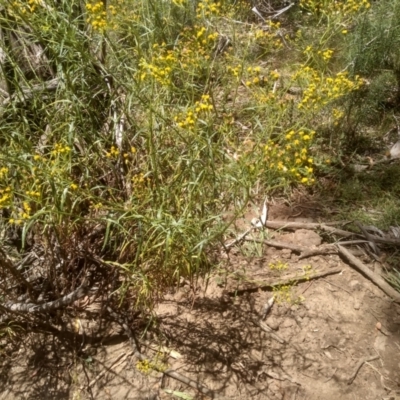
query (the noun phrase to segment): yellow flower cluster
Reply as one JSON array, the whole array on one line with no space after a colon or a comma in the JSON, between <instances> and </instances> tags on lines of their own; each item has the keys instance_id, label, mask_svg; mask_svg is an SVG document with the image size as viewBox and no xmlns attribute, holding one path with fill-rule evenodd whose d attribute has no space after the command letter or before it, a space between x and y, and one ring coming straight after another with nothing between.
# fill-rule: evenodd
<instances>
[{"instance_id":1,"label":"yellow flower cluster","mask_svg":"<svg viewBox=\"0 0 400 400\"><path fill-rule=\"evenodd\" d=\"M199 28L196 34L196 36L197 40L201 42L202 45L206 45L209 43L214 43L215 41L218 37L218 33L216 32L208 34L207 33L207 29L203 26Z\"/></svg>"},{"instance_id":2,"label":"yellow flower cluster","mask_svg":"<svg viewBox=\"0 0 400 400\"><path fill-rule=\"evenodd\" d=\"M281 261L277 261L276 263L272 263L272 262L268 265L271 270L275 270L280 271L286 270L288 268L288 264Z\"/></svg>"},{"instance_id":3,"label":"yellow flower cluster","mask_svg":"<svg viewBox=\"0 0 400 400\"><path fill-rule=\"evenodd\" d=\"M0 179L1 179L5 178L8 174L9 170L7 167L1 167L0 170Z\"/></svg>"},{"instance_id":4,"label":"yellow flower cluster","mask_svg":"<svg viewBox=\"0 0 400 400\"><path fill-rule=\"evenodd\" d=\"M178 6L182 6L186 4L187 0L172 0L172 3Z\"/></svg>"},{"instance_id":5,"label":"yellow flower cluster","mask_svg":"<svg viewBox=\"0 0 400 400\"><path fill-rule=\"evenodd\" d=\"M185 113L174 117L175 122L179 128L194 130L197 122L200 117L204 118L209 112L213 110L213 106L211 103L211 99L209 95L202 95L201 100L195 102L194 106Z\"/></svg>"},{"instance_id":6,"label":"yellow flower cluster","mask_svg":"<svg viewBox=\"0 0 400 400\"><path fill-rule=\"evenodd\" d=\"M6 207L10 205L10 202L12 195L10 186L5 188L0 190L0 196L1 194L0 201L0 208L2 208Z\"/></svg>"},{"instance_id":7,"label":"yellow flower cluster","mask_svg":"<svg viewBox=\"0 0 400 400\"><path fill-rule=\"evenodd\" d=\"M176 48L176 55L180 62L180 67L185 70L188 69L193 70L194 67L201 68L210 58L210 52L214 49L218 36L218 32L212 32L210 27L206 28L201 25L196 25L192 28L185 28L181 34L182 39Z\"/></svg>"},{"instance_id":8,"label":"yellow flower cluster","mask_svg":"<svg viewBox=\"0 0 400 400\"><path fill-rule=\"evenodd\" d=\"M176 67L178 61L174 51L170 50L165 50L166 45L162 43L162 47L156 44L153 47L155 54L150 62L148 62L143 58L139 61L140 80L143 81L147 78L152 78L157 82L164 86L169 86L172 81L172 74Z\"/></svg>"},{"instance_id":9,"label":"yellow flower cluster","mask_svg":"<svg viewBox=\"0 0 400 400\"><path fill-rule=\"evenodd\" d=\"M141 360L136 363L136 366L137 370L146 375L149 375L153 370L160 371L165 371L168 367L166 364L161 362L157 360L153 362L146 359L145 360Z\"/></svg>"},{"instance_id":10,"label":"yellow flower cluster","mask_svg":"<svg viewBox=\"0 0 400 400\"><path fill-rule=\"evenodd\" d=\"M87 17L86 22L92 26L94 30L102 31L106 28L107 24L107 13L104 4L101 0L97 2L93 3L88 2L86 5ZM116 15L116 8L111 4L108 8L111 15Z\"/></svg>"},{"instance_id":11,"label":"yellow flower cluster","mask_svg":"<svg viewBox=\"0 0 400 400\"><path fill-rule=\"evenodd\" d=\"M152 48L153 51L150 59L141 58L139 62L139 68L137 74L138 81L143 81L150 79L164 86L170 86L171 84L182 83L185 79L183 74L187 71L190 75L190 79L196 76L196 72L204 66L210 58L210 54L213 49L218 38L218 33L210 31L210 29L200 25L196 25L191 28L184 28L180 35L180 39L175 45L173 50L169 49L165 43L160 44L154 44Z\"/></svg>"},{"instance_id":12,"label":"yellow flower cluster","mask_svg":"<svg viewBox=\"0 0 400 400\"><path fill-rule=\"evenodd\" d=\"M356 76L354 81L350 79L347 72L340 72L332 77L319 74L316 70L309 67L304 67L292 77L294 80L298 79L301 86L305 80L307 83L302 98L298 105L298 108L310 111L317 111L321 109L331 102L360 88L364 82L360 77Z\"/></svg>"},{"instance_id":13,"label":"yellow flower cluster","mask_svg":"<svg viewBox=\"0 0 400 400\"><path fill-rule=\"evenodd\" d=\"M313 177L313 158L309 156L309 149L315 134L314 131L299 130L299 131L292 130L278 140L269 140L264 147L264 156L266 163L266 168L273 171L277 171L280 175L289 177L303 184L312 184L315 180Z\"/></svg>"},{"instance_id":14,"label":"yellow flower cluster","mask_svg":"<svg viewBox=\"0 0 400 400\"><path fill-rule=\"evenodd\" d=\"M326 15L340 14L345 16L356 13L364 9L370 9L370 2L367 0L334 0L336 1L328 0L300 0L300 6L304 9L315 14L319 14L322 13Z\"/></svg>"},{"instance_id":15,"label":"yellow flower cluster","mask_svg":"<svg viewBox=\"0 0 400 400\"><path fill-rule=\"evenodd\" d=\"M110 151L108 152L106 152L106 157L109 158L117 158L120 153L119 149L114 146L111 146Z\"/></svg>"},{"instance_id":16,"label":"yellow flower cluster","mask_svg":"<svg viewBox=\"0 0 400 400\"><path fill-rule=\"evenodd\" d=\"M27 201L22 202L22 209L19 209L15 218L10 218L9 221L10 224L21 225L24 221L29 220L30 216L32 210L31 207Z\"/></svg>"},{"instance_id":17,"label":"yellow flower cluster","mask_svg":"<svg viewBox=\"0 0 400 400\"><path fill-rule=\"evenodd\" d=\"M340 110L336 108L333 108L332 112L332 116L334 121L334 125L337 126L339 123L340 119L342 119L344 115L344 111Z\"/></svg>"},{"instance_id":18,"label":"yellow flower cluster","mask_svg":"<svg viewBox=\"0 0 400 400\"><path fill-rule=\"evenodd\" d=\"M216 16L220 13L221 9L221 3L219 2L215 2L211 0L200 0L200 1L197 6L196 10L196 14L198 18L205 17Z\"/></svg>"},{"instance_id":19,"label":"yellow flower cluster","mask_svg":"<svg viewBox=\"0 0 400 400\"><path fill-rule=\"evenodd\" d=\"M39 191L35 191L31 190L33 191L26 191L26 193L28 196L37 197L37 198L40 197L40 193Z\"/></svg>"},{"instance_id":20,"label":"yellow flower cluster","mask_svg":"<svg viewBox=\"0 0 400 400\"><path fill-rule=\"evenodd\" d=\"M150 177L146 177L143 172L140 172L133 176L131 180L133 185L132 188L133 193L135 197L140 199L141 198L146 195L146 193L145 189L151 184L151 180Z\"/></svg>"},{"instance_id":21,"label":"yellow flower cluster","mask_svg":"<svg viewBox=\"0 0 400 400\"><path fill-rule=\"evenodd\" d=\"M305 54L311 58L312 57L316 54L324 63L327 63L332 57L334 52L330 49L323 50L319 50L315 52L312 46L307 46L305 50L304 49L304 54Z\"/></svg>"},{"instance_id":22,"label":"yellow flower cluster","mask_svg":"<svg viewBox=\"0 0 400 400\"><path fill-rule=\"evenodd\" d=\"M267 78L265 76L261 75L261 68L258 66L254 67L248 67L247 69L248 79L246 82L246 86L257 85L266 82Z\"/></svg>"},{"instance_id":23,"label":"yellow flower cluster","mask_svg":"<svg viewBox=\"0 0 400 400\"><path fill-rule=\"evenodd\" d=\"M258 29L258 28L254 31L250 31L250 35L254 37L255 43L259 46L265 51L280 50L283 46L282 40L278 34L280 31L280 22L267 21L268 30L262 29Z\"/></svg>"},{"instance_id":24,"label":"yellow flower cluster","mask_svg":"<svg viewBox=\"0 0 400 400\"><path fill-rule=\"evenodd\" d=\"M51 152L52 155L55 156L59 154L68 153L71 151L71 148L68 146L61 143L56 143L54 146L53 150Z\"/></svg>"},{"instance_id":25,"label":"yellow flower cluster","mask_svg":"<svg viewBox=\"0 0 400 400\"><path fill-rule=\"evenodd\" d=\"M292 290L292 288L295 283L294 281L292 284L286 285L279 285L273 288L273 295L277 304L298 304L302 303L304 301L304 297L303 296L299 296L293 295Z\"/></svg>"},{"instance_id":26,"label":"yellow flower cluster","mask_svg":"<svg viewBox=\"0 0 400 400\"><path fill-rule=\"evenodd\" d=\"M227 68L227 72L235 78L239 83L239 81L241 77L242 71L242 67L241 65L237 66L229 66L228 64Z\"/></svg>"},{"instance_id":27,"label":"yellow flower cluster","mask_svg":"<svg viewBox=\"0 0 400 400\"><path fill-rule=\"evenodd\" d=\"M14 10L22 14L26 14L28 12L33 13L36 9L38 4L39 5L40 4L40 0L31 0L25 1L17 0L13 2L12 3L13 10ZM13 11L12 14L14 14Z\"/></svg>"}]
</instances>

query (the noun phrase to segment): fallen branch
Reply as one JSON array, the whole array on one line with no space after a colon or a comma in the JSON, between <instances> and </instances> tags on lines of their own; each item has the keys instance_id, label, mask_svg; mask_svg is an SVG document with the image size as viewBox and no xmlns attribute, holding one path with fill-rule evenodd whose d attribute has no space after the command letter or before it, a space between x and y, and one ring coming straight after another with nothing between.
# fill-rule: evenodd
<instances>
[{"instance_id":1,"label":"fallen branch","mask_svg":"<svg viewBox=\"0 0 400 400\"><path fill-rule=\"evenodd\" d=\"M133 352L129 352L127 353L123 353L118 356L108 368L106 368L97 375L86 387L83 384L80 388L81 390L86 389L88 389L94 386L96 382L102 378L105 374L113 368L115 368L121 364L125 361L127 357L133 355Z\"/></svg>"},{"instance_id":2,"label":"fallen branch","mask_svg":"<svg viewBox=\"0 0 400 400\"><path fill-rule=\"evenodd\" d=\"M272 338L279 342L279 343L284 344L286 343L285 340L278 335L273 332L272 328L271 328L265 323L254 318L251 319L251 320L254 324L260 328L265 332L269 334L271 337Z\"/></svg>"},{"instance_id":3,"label":"fallen branch","mask_svg":"<svg viewBox=\"0 0 400 400\"><path fill-rule=\"evenodd\" d=\"M283 229L291 230L302 229L316 230L319 229L329 233L344 237L350 237L354 236L358 237L362 237L364 236L357 233L336 228L330 224L314 223L289 222L283 221L268 221L265 223L265 227L278 230ZM368 233L368 239L377 243L387 244L389 245L400 246L400 240L396 239L384 238L374 235Z\"/></svg>"},{"instance_id":4,"label":"fallen branch","mask_svg":"<svg viewBox=\"0 0 400 400\"><path fill-rule=\"evenodd\" d=\"M264 240L252 238L244 238L245 241L251 241L264 244L269 246L281 249L289 249L297 253L300 253L299 260L317 255L337 254L337 248L333 245L323 245L312 249L305 247L301 246L297 246L293 244L287 243L271 240Z\"/></svg>"},{"instance_id":5,"label":"fallen branch","mask_svg":"<svg viewBox=\"0 0 400 400\"><path fill-rule=\"evenodd\" d=\"M281 249L289 249L297 253L301 253L309 249L307 248L302 246L298 246L288 243L271 240L265 240L253 238L252 237L250 238L244 238L245 241L249 241L258 243L262 243L271 247L273 247Z\"/></svg>"},{"instance_id":6,"label":"fallen branch","mask_svg":"<svg viewBox=\"0 0 400 400\"><path fill-rule=\"evenodd\" d=\"M231 242L227 244L225 244L225 249L229 249L244 240L245 240L246 236L255 228L252 227L250 228L240 235L235 239Z\"/></svg>"},{"instance_id":7,"label":"fallen branch","mask_svg":"<svg viewBox=\"0 0 400 400\"><path fill-rule=\"evenodd\" d=\"M393 288L380 276L371 271L371 270L345 248L341 245L337 245L340 255L345 258L359 271L365 275L376 285L384 292L393 299L393 301L400 304L400 293Z\"/></svg>"},{"instance_id":8,"label":"fallen branch","mask_svg":"<svg viewBox=\"0 0 400 400\"><path fill-rule=\"evenodd\" d=\"M373 356L375 357L366 358L362 359L357 365L354 372L348 380L347 384L350 385L355 379L359 371L363 365L364 363L373 361L379 359L379 356Z\"/></svg>"},{"instance_id":9,"label":"fallen branch","mask_svg":"<svg viewBox=\"0 0 400 400\"><path fill-rule=\"evenodd\" d=\"M318 229L340 236L345 237L349 237L357 235L356 233L336 228L327 224L317 223L305 223L297 222L275 221L266 221L265 225L267 228L279 230L280 229L286 229L290 230L303 229L315 230Z\"/></svg>"},{"instance_id":10,"label":"fallen branch","mask_svg":"<svg viewBox=\"0 0 400 400\"><path fill-rule=\"evenodd\" d=\"M312 257L316 255L320 255L337 254L338 252L334 245L330 245L328 244L326 245L318 246L317 248L313 249L309 249L303 253L299 256L299 260L306 259L304 258Z\"/></svg>"},{"instance_id":11,"label":"fallen branch","mask_svg":"<svg viewBox=\"0 0 400 400\"><path fill-rule=\"evenodd\" d=\"M227 288L226 293L231 296L234 296L241 293L246 291L250 291L260 289L272 289L275 287L287 285L293 285L304 282L330 275L336 274L341 272L343 270L340 268L331 268L326 270L299 276L298 274L294 274L286 277L278 281L250 281L244 282L244 286L240 288L231 289ZM249 279L244 276L238 276L244 280Z\"/></svg>"},{"instance_id":12,"label":"fallen branch","mask_svg":"<svg viewBox=\"0 0 400 400\"><path fill-rule=\"evenodd\" d=\"M9 303L3 304L2 308L6 311L10 312L31 313L41 313L46 312L53 311L60 308L70 304L74 302L80 298L86 295L89 289L84 282L82 285L72 292L56 300L49 302L41 304L27 303Z\"/></svg>"},{"instance_id":13,"label":"fallen branch","mask_svg":"<svg viewBox=\"0 0 400 400\"><path fill-rule=\"evenodd\" d=\"M35 94L44 92L45 91L56 91L58 87L59 83L59 78L55 78L33 86L29 88L23 88L20 93L16 93L11 96L6 98L1 105L3 107L7 105L16 98L20 102L24 102L34 97Z\"/></svg>"}]
</instances>

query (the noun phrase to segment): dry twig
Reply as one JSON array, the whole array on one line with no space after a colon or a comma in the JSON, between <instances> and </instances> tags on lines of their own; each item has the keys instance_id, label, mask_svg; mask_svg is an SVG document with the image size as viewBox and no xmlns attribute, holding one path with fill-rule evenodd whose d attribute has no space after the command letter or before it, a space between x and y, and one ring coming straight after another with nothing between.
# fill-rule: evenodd
<instances>
[{"instance_id":1,"label":"dry twig","mask_svg":"<svg viewBox=\"0 0 400 400\"><path fill-rule=\"evenodd\" d=\"M350 237L356 235L355 233L336 228L327 224L317 223L303 223L297 222L275 221L267 221L265 225L267 228L279 230L280 229L296 230L297 229L309 229L313 230L318 229L325 231L329 233L344 237ZM400 245L400 240L399 243Z\"/></svg>"},{"instance_id":2,"label":"dry twig","mask_svg":"<svg viewBox=\"0 0 400 400\"><path fill-rule=\"evenodd\" d=\"M286 343L284 339L283 339L278 335L273 332L272 328L271 328L264 322L256 320L258 319L252 318L251 321L260 328L264 331L268 333L271 337L272 338L282 344L284 344Z\"/></svg>"},{"instance_id":3,"label":"dry twig","mask_svg":"<svg viewBox=\"0 0 400 400\"><path fill-rule=\"evenodd\" d=\"M354 372L348 380L347 384L349 385L353 382L364 363L373 361L379 359L379 356L375 356L373 357L365 358L361 360L360 361L357 365Z\"/></svg>"},{"instance_id":4,"label":"dry twig","mask_svg":"<svg viewBox=\"0 0 400 400\"><path fill-rule=\"evenodd\" d=\"M340 268L331 268L326 270L300 276L295 274L287 276L282 279L278 281L258 281L254 280L245 282L246 277L244 276L242 277L244 281L243 283L243 287L229 288L226 289L226 293L232 296L239 294L245 291L260 289L271 289L278 286L287 285L292 285L319 278L330 275L336 274L341 272L343 270ZM239 282L235 285L238 286Z\"/></svg>"},{"instance_id":5,"label":"dry twig","mask_svg":"<svg viewBox=\"0 0 400 400\"><path fill-rule=\"evenodd\" d=\"M242 240L266 244L266 245L277 248L282 249L288 249L293 251L297 253L300 253L299 260L303 259L317 255L337 254L337 248L333 245L325 245L319 246L315 248L309 248L302 246L297 246L293 244L272 240L262 240L254 238L245 238Z\"/></svg>"},{"instance_id":6,"label":"dry twig","mask_svg":"<svg viewBox=\"0 0 400 400\"><path fill-rule=\"evenodd\" d=\"M376 285L384 292L396 302L400 304L400 293L393 288L380 276L371 271L371 270L345 248L341 245L337 245L340 255L348 260L355 268L366 276Z\"/></svg>"}]
</instances>

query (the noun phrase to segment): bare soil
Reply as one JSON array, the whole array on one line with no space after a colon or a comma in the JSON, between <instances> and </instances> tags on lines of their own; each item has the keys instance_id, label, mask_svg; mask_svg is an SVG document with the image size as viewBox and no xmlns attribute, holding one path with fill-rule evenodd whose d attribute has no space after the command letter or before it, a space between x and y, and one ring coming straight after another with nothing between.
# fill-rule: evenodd
<instances>
[{"instance_id":1,"label":"bare soil","mask_svg":"<svg viewBox=\"0 0 400 400\"><path fill-rule=\"evenodd\" d=\"M291 250L281 250L261 245L257 248L246 242L231 250L229 257L222 251L220 267L209 276L195 285L184 282L178 290L172 290L156 308L157 329L151 326L140 340L142 352L160 369L170 368L210 388L218 399L355 400L400 399L400 306L394 303L377 287L334 254L316 256L301 260ZM146 372L133 355L129 342L121 329L113 326L114 330L102 344L77 344L73 353L67 341L39 333L33 334L23 343L15 344L12 354L1 358L0 399L134 399L209 398L196 390L151 368ZM275 303L263 322L261 318L265 305L272 296L271 290L263 289L263 283L295 275L302 276L310 271L327 271L339 268L340 272L289 286L291 296ZM270 212L271 219L316 221L317 206L310 204L295 209L282 205L273 207ZM275 233L274 240L310 247L324 241L316 232L302 230L292 233ZM382 264L363 255L363 262L376 272L381 270ZM282 272L270 268L270 263L288 264ZM271 332L265 332L256 321L269 325ZM251 218L251 211L243 218L243 229ZM95 322L90 320L80 322L84 328ZM278 299L285 293L282 289L275 293Z\"/></svg>"}]
</instances>

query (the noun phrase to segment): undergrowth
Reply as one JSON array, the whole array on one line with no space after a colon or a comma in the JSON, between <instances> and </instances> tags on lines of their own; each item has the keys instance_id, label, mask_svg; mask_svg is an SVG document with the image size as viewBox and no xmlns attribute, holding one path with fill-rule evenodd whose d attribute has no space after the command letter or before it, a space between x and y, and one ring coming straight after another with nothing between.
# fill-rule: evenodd
<instances>
[{"instance_id":1,"label":"undergrowth","mask_svg":"<svg viewBox=\"0 0 400 400\"><path fill-rule=\"evenodd\" d=\"M64 296L82 285L96 286L133 309L149 309L167 287L178 283L182 276L192 280L212 267L224 233L253 196L253 188L258 184L267 194L294 185L314 185L318 171L329 166L332 155L320 150L326 128L344 132L349 113L348 103L367 88L363 71L345 67L343 49L352 36L349 26L371 12L369 2L302 0L277 19L261 21L251 11L247 2L236 1L140 0L90 1L2 1L1 26L3 35L1 81L2 95L0 138L3 151L0 155L0 183L1 231L5 241L0 295L2 302L17 302L18 296L37 304ZM23 254L36 254L32 262L21 263ZM31 277L32 265L40 274L40 279Z\"/></svg>"}]
</instances>

